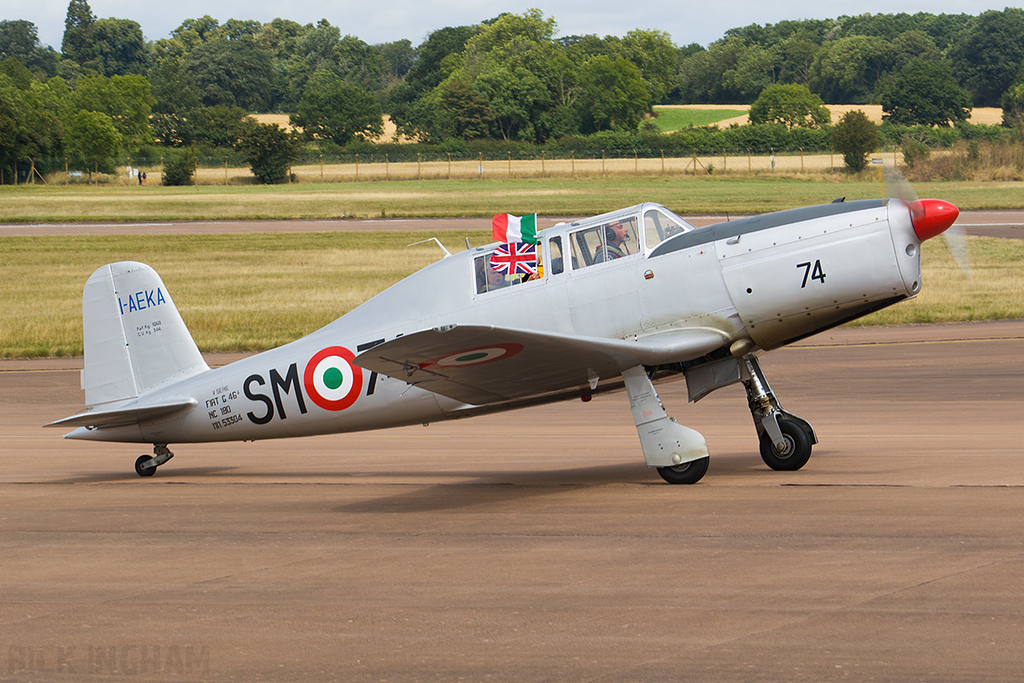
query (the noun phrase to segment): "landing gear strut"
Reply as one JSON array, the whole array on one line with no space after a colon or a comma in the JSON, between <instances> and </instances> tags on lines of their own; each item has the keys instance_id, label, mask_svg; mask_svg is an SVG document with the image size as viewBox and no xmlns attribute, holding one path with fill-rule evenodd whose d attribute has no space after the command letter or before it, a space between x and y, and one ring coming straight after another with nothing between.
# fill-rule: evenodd
<instances>
[{"instance_id":1,"label":"landing gear strut","mask_svg":"<svg viewBox=\"0 0 1024 683\"><path fill-rule=\"evenodd\" d=\"M643 366L637 365L622 372L634 420L647 466L656 467L664 480L672 484L693 484L700 480L707 471L709 455L705 438L694 430L679 424L667 415L655 389Z\"/></svg>"},{"instance_id":2,"label":"landing gear strut","mask_svg":"<svg viewBox=\"0 0 1024 683\"><path fill-rule=\"evenodd\" d=\"M138 475L144 477L152 476L155 473L158 466L163 464L173 457L173 453L169 451L166 444L154 444L154 456L143 455L138 458L135 463L135 470Z\"/></svg>"},{"instance_id":3,"label":"landing gear strut","mask_svg":"<svg viewBox=\"0 0 1024 683\"><path fill-rule=\"evenodd\" d=\"M812 447L818 440L812 426L805 420L783 409L774 394L755 356L747 354L742 361L743 377L742 382L746 390L750 410L760 442L760 453L765 463L774 470L797 470L805 465L811 454Z\"/></svg>"}]
</instances>

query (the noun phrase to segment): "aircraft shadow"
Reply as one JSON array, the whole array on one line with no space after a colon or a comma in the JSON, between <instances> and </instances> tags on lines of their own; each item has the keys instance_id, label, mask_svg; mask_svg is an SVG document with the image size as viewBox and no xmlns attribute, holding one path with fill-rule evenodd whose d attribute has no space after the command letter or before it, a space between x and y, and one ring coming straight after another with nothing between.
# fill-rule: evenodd
<instances>
[{"instance_id":1,"label":"aircraft shadow","mask_svg":"<svg viewBox=\"0 0 1024 683\"><path fill-rule=\"evenodd\" d=\"M629 463L585 468L537 472L467 473L466 477L475 479L463 482L438 484L421 488L417 487L397 494L345 504L332 509L337 512L351 514L402 514L431 512L501 505L513 502L614 484L641 485L657 485L662 483L659 477L641 464ZM433 473L425 476L435 477L439 476L452 477L452 473Z\"/></svg>"}]
</instances>

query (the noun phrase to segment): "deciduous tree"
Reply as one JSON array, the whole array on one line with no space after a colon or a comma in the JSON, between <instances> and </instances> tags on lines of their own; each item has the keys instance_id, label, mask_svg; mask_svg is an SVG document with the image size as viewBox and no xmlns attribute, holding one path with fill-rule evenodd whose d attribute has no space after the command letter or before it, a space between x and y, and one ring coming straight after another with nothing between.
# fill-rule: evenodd
<instances>
[{"instance_id":1,"label":"deciduous tree","mask_svg":"<svg viewBox=\"0 0 1024 683\"><path fill-rule=\"evenodd\" d=\"M257 46L251 38L244 37L238 40L215 39L203 43L190 52L185 59L185 66L193 74L204 105L211 106L219 104L242 107L251 112L262 112L267 110L271 89L272 67L269 53Z\"/></svg>"},{"instance_id":2,"label":"deciduous tree","mask_svg":"<svg viewBox=\"0 0 1024 683\"><path fill-rule=\"evenodd\" d=\"M636 131L643 114L650 109L650 95L636 66L624 59L613 60L600 54L585 64L581 70L580 79L582 90L580 101L582 106L584 125L592 131L612 129L630 131Z\"/></svg>"},{"instance_id":3,"label":"deciduous tree","mask_svg":"<svg viewBox=\"0 0 1024 683\"><path fill-rule=\"evenodd\" d=\"M965 121L970 117L971 107L969 96L956 82L947 63L918 59L910 62L899 71L891 85L882 96L881 103L885 118L897 125L936 125L947 126L960 121Z\"/></svg>"},{"instance_id":4,"label":"deciduous tree","mask_svg":"<svg viewBox=\"0 0 1024 683\"><path fill-rule=\"evenodd\" d=\"M380 104L367 91L344 81L332 73L324 71L314 76L295 113L290 119L292 125L303 128L309 138L332 139L336 145L343 146L354 138L376 138L384 133Z\"/></svg>"},{"instance_id":5,"label":"deciduous tree","mask_svg":"<svg viewBox=\"0 0 1024 683\"><path fill-rule=\"evenodd\" d=\"M867 164L868 155L875 151L880 143L877 127L862 110L852 110L843 115L833 131L833 143L843 156L844 163L852 172L858 172L864 169Z\"/></svg>"},{"instance_id":6,"label":"deciduous tree","mask_svg":"<svg viewBox=\"0 0 1024 683\"><path fill-rule=\"evenodd\" d=\"M123 139L110 117L104 113L80 110L66 122L64 140L65 151L69 157L86 163L89 170L96 168L109 172L114 167L114 160L122 151Z\"/></svg>"},{"instance_id":7,"label":"deciduous tree","mask_svg":"<svg viewBox=\"0 0 1024 683\"><path fill-rule=\"evenodd\" d=\"M109 77L99 76L82 78L78 82L73 97L74 108L95 112L102 112L112 120L124 142L132 146L153 140L150 128L150 114L155 103L148 80L138 75Z\"/></svg>"},{"instance_id":8,"label":"deciduous tree","mask_svg":"<svg viewBox=\"0 0 1024 683\"><path fill-rule=\"evenodd\" d=\"M296 135L282 129L276 124L257 124L248 127L241 136L238 147L259 182L265 184L274 184L284 182L288 177L291 166L299 157L301 146Z\"/></svg>"},{"instance_id":9,"label":"deciduous tree","mask_svg":"<svg viewBox=\"0 0 1024 683\"><path fill-rule=\"evenodd\" d=\"M776 84L764 89L749 110L749 121L754 124L781 123L790 128L798 127L819 128L832 122L830 112L824 105L821 98L802 85L794 84L780 85Z\"/></svg>"}]
</instances>

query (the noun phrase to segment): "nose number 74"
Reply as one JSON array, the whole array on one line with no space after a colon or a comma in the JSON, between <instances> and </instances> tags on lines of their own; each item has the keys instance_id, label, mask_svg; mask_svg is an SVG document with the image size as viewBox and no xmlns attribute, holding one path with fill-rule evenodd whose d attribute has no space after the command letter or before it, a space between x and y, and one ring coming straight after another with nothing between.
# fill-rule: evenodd
<instances>
[{"instance_id":1,"label":"nose number 74","mask_svg":"<svg viewBox=\"0 0 1024 683\"><path fill-rule=\"evenodd\" d=\"M804 269L803 278L801 288L805 288L808 284L808 280L817 280L824 285L826 275L823 270L820 260L816 260L813 264L813 271L811 262L805 262L796 265L798 269Z\"/></svg>"}]
</instances>

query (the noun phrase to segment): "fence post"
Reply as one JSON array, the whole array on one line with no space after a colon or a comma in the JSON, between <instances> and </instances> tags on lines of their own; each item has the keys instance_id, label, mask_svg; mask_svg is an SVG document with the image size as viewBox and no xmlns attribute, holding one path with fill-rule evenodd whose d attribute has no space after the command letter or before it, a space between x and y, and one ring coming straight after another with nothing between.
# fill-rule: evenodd
<instances>
[{"instance_id":1,"label":"fence post","mask_svg":"<svg viewBox=\"0 0 1024 683\"><path fill-rule=\"evenodd\" d=\"M605 150L602 149L602 174L606 173L605 172Z\"/></svg>"},{"instance_id":2,"label":"fence post","mask_svg":"<svg viewBox=\"0 0 1024 683\"><path fill-rule=\"evenodd\" d=\"M661 158L661 172L663 176L665 173L665 160L664 149L660 150Z\"/></svg>"},{"instance_id":3,"label":"fence post","mask_svg":"<svg viewBox=\"0 0 1024 683\"><path fill-rule=\"evenodd\" d=\"M512 155L510 150L508 153L508 175L510 179L512 176Z\"/></svg>"},{"instance_id":4,"label":"fence post","mask_svg":"<svg viewBox=\"0 0 1024 683\"><path fill-rule=\"evenodd\" d=\"M573 149L571 152L571 171L573 176L575 176L575 152Z\"/></svg>"},{"instance_id":5,"label":"fence post","mask_svg":"<svg viewBox=\"0 0 1024 683\"><path fill-rule=\"evenodd\" d=\"M697 175L698 160L697 159L696 149L695 148L692 150L693 172L693 176L696 177Z\"/></svg>"},{"instance_id":6,"label":"fence post","mask_svg":"<svg viewBox=\"0 0 1024 683\"><path fill-rule=\"evenodd\" d=\"M745 151L747 151L748 161L748 172L752 172L752 167L751 154L749 148Z\"/></svg>"},{"instance_id":7,"label":"fence post","mask_svg":"<svg viewBox=\"0 0 1024 683\"><path fill-rule=\"evenodd\" d=\"M359 175L359 155L355 153L355 177L356 181L358 181Z\"/></svg>"},{"instance_id":8,"label":"fence post","mask_svg":"<svg viewBox=\"0 0 1024 683\"><path fill-rule=\"evenodd\" d=\"M321 171L321 182L323 182L324 177L324 173L323 154L319 155L319 156Z\"/></svg>"},{"instance_id":9,"label":"fence post","mask_svg":"<svg viewBox=\"0 0 1024 683\"><path fill-rule=\"evenodd\" d=\"M385 154L386 180L390 181L389 168L389 158L388 154Z\"/></svg>"},{"instance_id":10,"label":"fence post","mask_svg":"<svg viewBox=\"0 0 1024 683\"><path fill-rule=\"evenodd\" d=\"M483 171L482 160L482 152L480 152L478 158L478 178L482 178Z\"/></svg>"},{"instance_id":11,"label":"fence post","mask_svg":"<svg viewBox=\"0 0 1024 683\"><path fill-rule=\"evenodd\" d=\"M224 160L224 181L225 187L228 183L227 159L225 155Z\"/></svg>"},{"instance_id":12,"label":"fence post","mask_svg":"<svg viewBox=\"0 0 1024 683\"><path fill-rule=\"evenodd\" d=\"M638 166L638 155L637 150L634 150L634 169L635 175L639 175Z\"/></svg>"},{"instance_id":13,"label":"fence post","mask_svg":"<svg viewBox=\"0 0 1024 683\"><path fill-rule=\"evenodd\" d=\"M542 176L546 175L546 163L545 165L546 157L546 153L543 149L542 152Z\"/></svg>"},{"instance_id":14,"label":"fence post","mask_svg":"<svg viewBox=\"0 0 1024 683\"><path fill-rule=\"evenodd\" d=\"M421 180L421 153L417 153L417 180Z\"/></svg>"},{"instance_id":15,"label":"fence post","mask_svg":"<svg viewBox=\"0 0 1024 683\"><path fill-rule=\"evenodd\" d=\"M727 171L727 151L724 147L722 151L723 153L723 176Z\"/></svg>"},{"instance_id":16,"label":"fence post","mask_svg":"<svg viewBox=\"0 0 1024 683\"><path fill-rule=\"evenodd\" d=\"M805 172L804 171L804 151L802 147L800 147L801 163L801 173Z\"/></svg>"}]
</instances>

